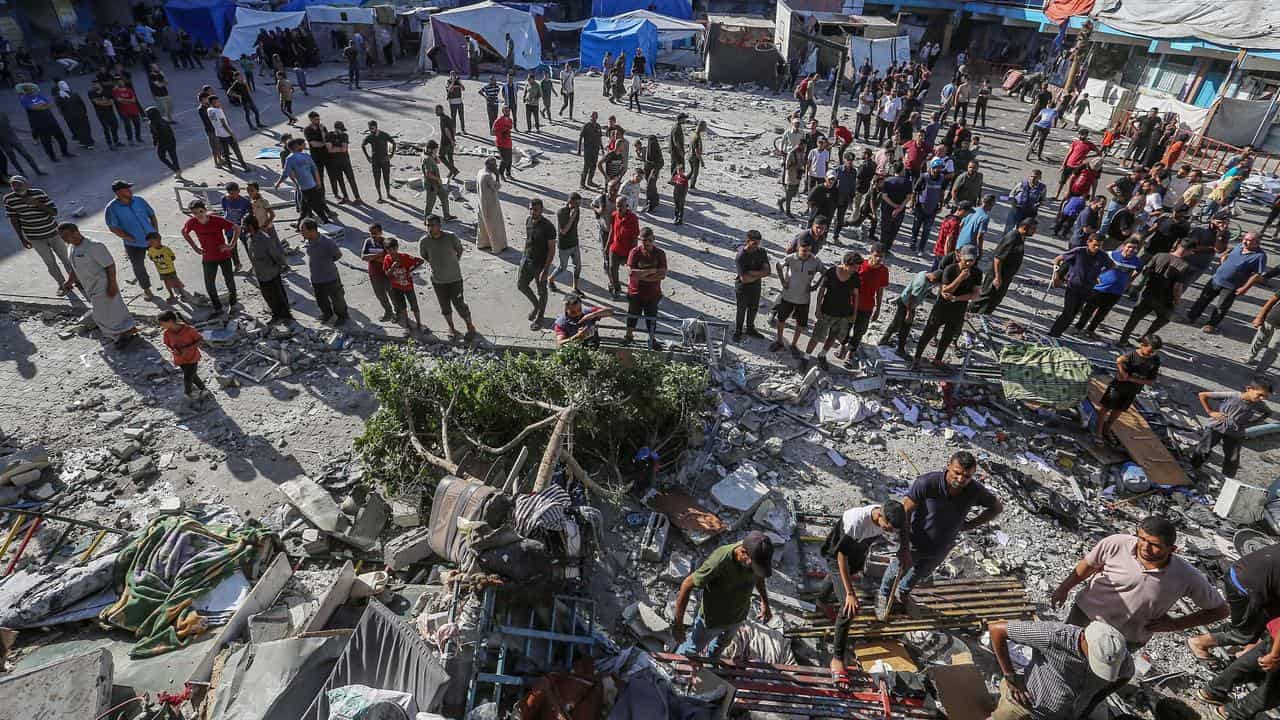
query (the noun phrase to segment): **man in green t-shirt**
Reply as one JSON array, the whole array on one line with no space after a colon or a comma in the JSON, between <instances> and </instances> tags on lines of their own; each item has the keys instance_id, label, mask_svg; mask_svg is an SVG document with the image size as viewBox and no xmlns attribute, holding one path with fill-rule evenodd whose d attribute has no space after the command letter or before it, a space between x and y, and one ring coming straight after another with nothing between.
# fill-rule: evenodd
<instances>
[{"instance_id":1,"label":"man in green t-shirt","mask_svg":"<svg viewBox=\"0 0 1280 720\"><path fill-rule=\"evenodd\" d=\"M752 531L740 542L724 545L714 550L702 565L682 582L676 599L672 629L674 639L681 643L675 652L688 656L705 653L707 657L716 658L727 640L733 636L741 623L746 620L750 608L753 588L760 593L762 606L758 618L766 623L772 616L764 579L770 575L773 550L772 541L762 532ZM703 590L701 608L690 633L686 636L683 620L688 601L695 587Z\"/></svg>"}]
</instances>

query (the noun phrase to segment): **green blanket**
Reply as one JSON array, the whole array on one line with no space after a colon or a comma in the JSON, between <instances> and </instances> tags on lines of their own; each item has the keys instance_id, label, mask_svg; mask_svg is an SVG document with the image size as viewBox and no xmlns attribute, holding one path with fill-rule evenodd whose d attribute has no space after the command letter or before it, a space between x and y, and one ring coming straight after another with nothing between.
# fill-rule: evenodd
<instances>
[{"instance_id":1,"label":"green blanket","mask_svg":"<svg viewBox=\"0 0 1280 720\"><path fill-rule=\"evenodd\" d=\"M241 569L251 582L258 578L276 549L278 539L270 530L250 524L224 532L216 531L189 517L170 516L157 518L118 555L115 570L115 587L120 594L118 601L100 613L100 622L133 633L137 641L129 653L131 658L151 657L184 646L207 630L207 623L192 606L193 602L236 571Z\"/></svg>"},{"instance_id":2,"label":"green blanket","mask_svg":"<svg viewBox=\"0 0 1280 720\"><path fill-rule=\"evenodd\" d=\"M1089 359L1069 348L1027 344L1006 346L1002 349L999 360L1001 368L1002 386L1006 399L1013 401L1026 401L1057 408L1073 407L1086 397L1087 386L1092 370Z\"/></svg>"}]
</instances>

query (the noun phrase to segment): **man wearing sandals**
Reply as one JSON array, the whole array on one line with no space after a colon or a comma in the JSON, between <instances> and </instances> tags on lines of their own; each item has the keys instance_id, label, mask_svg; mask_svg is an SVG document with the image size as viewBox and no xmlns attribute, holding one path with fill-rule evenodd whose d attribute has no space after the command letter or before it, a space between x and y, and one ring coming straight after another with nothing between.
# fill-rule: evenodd
<instances>
[{"instance_id":1,"label":"man wearing sandals","mask_svg":"<svg viewBox=\"0 0 1280 720\"><path fill-rule=\"evenodd\" d=\"M1152 514L1141 521L1133 535L1115 534L1101 540L1078 563L1052 594L1051 603L1055 608L1064 605L1072 588L1084 584L1084 588L1077 593L1065 621L1071 625L1083 627L1093 620L1102 620L1112 625L1123 635L1130 651L1142 648L1155 632L1177 632L1223 620L1230 614L1226 601L1201 572L1176 553L1176 528L1167 518ZM1184 596L1200 609L1178 617L1170 617L1167 612Z\"/></svg>"}]
</instances>

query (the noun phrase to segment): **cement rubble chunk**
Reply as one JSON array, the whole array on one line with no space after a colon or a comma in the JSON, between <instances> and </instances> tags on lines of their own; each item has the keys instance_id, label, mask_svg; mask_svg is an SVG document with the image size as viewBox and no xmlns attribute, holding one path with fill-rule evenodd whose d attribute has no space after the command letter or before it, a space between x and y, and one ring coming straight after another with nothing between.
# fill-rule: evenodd
<instances>
[{"instance_id":1,"label":"cement rubble chunk","mask_svg":"<svg viewBox=\"0 0 1280 720\"><path fill-rule=\"evenodd\" d=\"M318 484L308 478L303 477L281 483L279 489L289 503L294 507L315 526L326 533L336 533L339 527L340 510L328 492Z\"/></svg>"},{"instance_id":2,"label":"cement rubble chunk","mask_svg":"<svg viewBox=\"0 0 1280 720\"><path fill-rule=\"evenodd\" d=\"M40 470L49 466L49 457L45 447L36 445L0 458L0 485L12 483L13 476L28 472L32 470Z\"/></svg>"},{"instance_id":3,"label":"cement rubble chunk","mask_svg":"<svg viewBox=\"0 0 1280 720\"><path fill-rule=\"evenodd\" d=\"M751 511L770 491L759 479L758 469L750 462L745 462L719 482L712 486L711 493L714 499L723 507L745 513Z\"/></svg>"},{"instance_id":4,"label":"cement rubble chunk","mask_svg":"<svg viewBox=\"0 0 1280 720\"><path fill-rule=\"evenodd\" d=\"M8 480L9 483L18 488L23 488L40 480L43 471L38 468L34 468L11 476Z\"/></svg>"},{"instance_id":5,"label":"cement rubble chunk","mask_svg":"<svg viewBox=\"0 0 1280 720\"><path fill-rule=\"evenodd\" d=\"M407 531L386 543L383 553L384 561L390 570L397 571L407 568L417 562L431 557L432 553L429 543L431 532L430 527L419 527Z\"/></svg>"}]
</instances>

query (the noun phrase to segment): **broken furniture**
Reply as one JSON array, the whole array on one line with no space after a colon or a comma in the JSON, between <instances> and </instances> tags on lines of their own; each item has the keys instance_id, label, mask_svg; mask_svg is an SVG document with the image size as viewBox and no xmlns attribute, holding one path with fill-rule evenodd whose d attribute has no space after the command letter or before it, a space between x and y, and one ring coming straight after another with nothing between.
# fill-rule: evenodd
<instances>
[{"instance_id":1,"label":"broken furniture","mask_svg":"<svg viewBox=\"0 0 1280 720\"><path fill-rule=\"evenodd\" d=\"M902 636L915 631L981 629L990 621L1032 619L1036 610L1027 597L1022 583L1016 579L990 577L934 581L914 587L905 604L904 614L894 615L883 621L877 620L874 612L875 598L870 592L860 591L861 610L849 627L849 638L863 639ZM834 633L836 608L828 608L828 612L818 612L807 615L812 624L787 630L785 634L790 637L823 637Z\"/></svg>"},{"instance_id":2,"label":"broken furniture","mask_svg":"<svg viewBox=\"0 0 1280 720\"><path fill-rule=\"evenodd\" d=\"M1111 427L1111 433L1117 437L1131 458L1146 471L1147 477L1153 486L1179 486L1191 484L1185 472L1148 423L1135 407L1130 407L1118 415ZM1102 396L1107 386L1100 378L1094 378L1089 382L1088 393L1089 403L1082 405L1082 409L1096 414Z\"/></svg>"},{"instance_id":3,"label":"broken furniture","mask_svg":"<svg viewBox=\"0 0 1280 720\"><path fill-rule=\"evenodd\" d=\"M738 662L657 652L652 657L671 671L677 686L692 687L701 671L709 672L729 684L733 690L732 708L741 711L775 714L792 717L824 718L833 717L874 717L886 720L921 720L939 717L924 698L896 696L875 676L850 668L850 688L843 689L836 685L827 667L785 665L755 662Z\"/></svg>"},{"instance_id":4,"label":"broken furniture","mask_svg":"<svg viewBox=\"0 0 1280 720\"><path fill-rule=\"evenodd\" d=\"M280 360L269 356L259 350L252 350L228 369L228 372L238 375L256 384L262 384L282 364ZM265 365L265 369L255 374L249 372L249 368L258 369Z\"/></svg>"}]
</instances>

